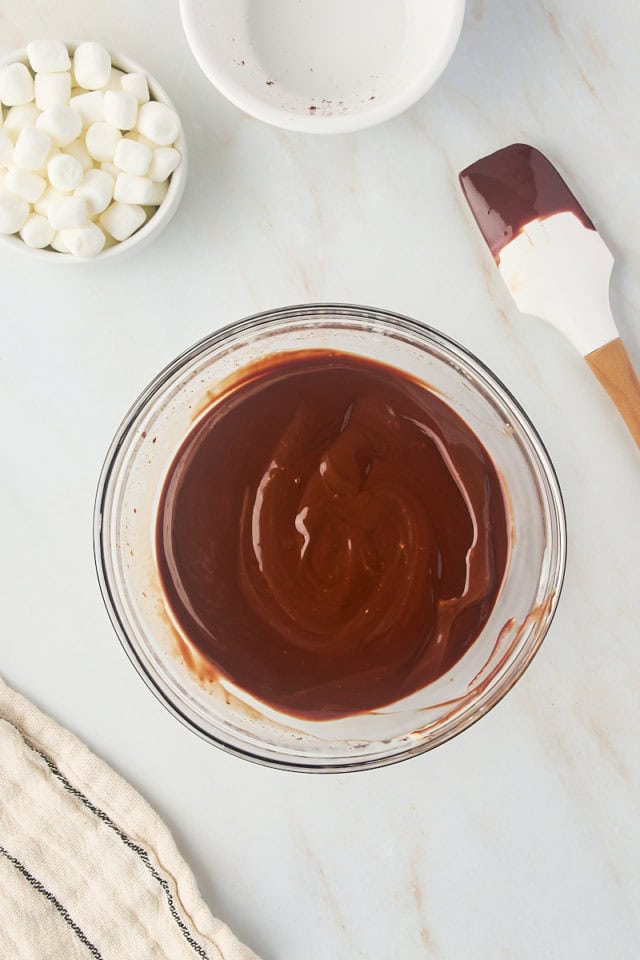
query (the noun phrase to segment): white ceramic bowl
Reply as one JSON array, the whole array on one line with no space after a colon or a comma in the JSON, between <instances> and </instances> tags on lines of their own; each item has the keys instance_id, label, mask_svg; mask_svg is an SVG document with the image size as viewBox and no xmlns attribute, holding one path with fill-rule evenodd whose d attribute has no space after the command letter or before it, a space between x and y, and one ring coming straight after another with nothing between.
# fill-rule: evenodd
<instances>
[{"instance_id":1,"label":"white ceramic bowl","mask_svg":"<svg viewBox=\"0 0 640 960\"><path fill-rule=\"evenodd\" d=\"M191 49L205 74L228 99L248 113L271 124L296 131L331 133L351 131L383 122L411 106L432 86L447 64L455 48L463 22L465 0L179 0L183 24Z\"/></svg>"},{"instance_id":2,"label":"white ceramic bowl","mask_svg":"<svg viewBox=\"0 0 640 960\"><path fill-rule=\"evenodd\" d=\"M18 235L0 235L0 245L35 258L52 262L77 264L108 260L123 254L139 250L164 229L175 214L183 194L187 176L187 147L182 129L175 146L181 152L181 163L171 175L166 196L155 212L140 229L127 239L103 250L98 256L89 258L76 257L70 254L60 253L52 249L34 249L27 246ZM166 93L155 78L134 61L122 55L111 53L112 66L127 73L143 73L147 79L151 99L165 104L177 113L176 109ZM26 48L0 59L0 66L14 62L22 62L29 66ZM71 57L75 49L76 44L67 44Z\"/></svg>"}]
</instances>

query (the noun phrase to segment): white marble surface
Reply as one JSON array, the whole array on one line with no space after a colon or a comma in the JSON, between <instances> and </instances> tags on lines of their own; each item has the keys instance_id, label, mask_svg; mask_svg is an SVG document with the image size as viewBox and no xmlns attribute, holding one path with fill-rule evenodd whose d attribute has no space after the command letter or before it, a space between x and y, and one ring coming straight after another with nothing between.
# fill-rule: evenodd
<instances>
[{"instance_id":1,"label":"white marble surface","mask_svg":"<svg viewBox=\"0 0 640 960\"><path fill-rule=\"evenodd\" d=\"M144 63L163 83L182 112L192 155L191 179L177 219L158 241L128 261L62 269L2 252L0 259L1 599L0 669L8 681L77 733L144 792L171 825L211 907L267 960L415 960L419 958L635 960L640 954L640 685L639 492L640 455L582 360L555 332L518 315L470 222L455 181L456 170L478 156L518 138L533 141L561 166L589 207L617 258L612 287L613 308L636 365L640 367L640 135L639 6L626 0L470 0L461 42L446 75L417 107L385 126L351 136L323 139L282 133L242 116L210 87L189 55L175 2L0 0L0 53L38 35L99 39ZM110 438L126 408L151 376L185 346L224 322L285 303L325 299L361 302L402 311L440 327L475 351L508 383L538 426L556 464L567 501L570 541L568 575L559 613L535 663L510 695L478 725L434 753L387 770L341 777L313 778L262 769L215 751L179 725L148 692L121 651L101 604L92 563L91 520L95 482Z\"/></svg>"}]
</instances>

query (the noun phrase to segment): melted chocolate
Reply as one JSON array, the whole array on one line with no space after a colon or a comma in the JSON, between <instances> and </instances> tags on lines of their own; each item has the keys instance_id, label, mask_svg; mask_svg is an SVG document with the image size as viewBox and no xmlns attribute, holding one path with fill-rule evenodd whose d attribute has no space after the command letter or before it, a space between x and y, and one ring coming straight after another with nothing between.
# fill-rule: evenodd
<instances>
[{"instance_id":1,"label":"melted chocolate","mask_svg":"<svg viewBox=\"0 0 640 960\"><path fill-rule=\"evenodd\" d=\"M596 229L580 204L556 169L540 151L526 144L513 144L477 161L460 173L460 182L475 219L497 263L501 250L532 221L546 218L560 212L573 212L588 229Z\"/></svg>"},{"instance_id":2,"label":"melted chocolate","mask_svg":"<svg viewBox=\"0 0 640 960\"><path fill-rule=\"evenodd\" d=\"M502 583L508 554L507 507L496 469L477 437L440 397L395 369L350 355L313 351L273 356L242 372L197 420L171 464L159 502L156 536L157 560L165 598L181 633L204 657L212 676L223 676L272 707L306 718L327 719L369 711L411 694L445 673L474 642L490 615Z\"/></svg>"}]
</instances>

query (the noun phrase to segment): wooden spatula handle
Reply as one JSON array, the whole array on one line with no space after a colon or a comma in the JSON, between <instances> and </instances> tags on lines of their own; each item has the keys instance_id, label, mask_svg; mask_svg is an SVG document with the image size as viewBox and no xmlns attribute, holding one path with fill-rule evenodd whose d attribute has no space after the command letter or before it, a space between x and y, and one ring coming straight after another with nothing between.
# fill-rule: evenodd
<instances>
[{"instance_id":1,"label":"wooden spatula handle","mask_svg":"<svg viewBox=\"0 0 640 960\"><path fill-rule=\"evenodd\" d=\"M585 359L603 386L609 394L622 416L636 442L640 448L640 382L633 368L626 350L620 338L616 338L598 349L587 355Z\"/></svg>"}]
</instances>

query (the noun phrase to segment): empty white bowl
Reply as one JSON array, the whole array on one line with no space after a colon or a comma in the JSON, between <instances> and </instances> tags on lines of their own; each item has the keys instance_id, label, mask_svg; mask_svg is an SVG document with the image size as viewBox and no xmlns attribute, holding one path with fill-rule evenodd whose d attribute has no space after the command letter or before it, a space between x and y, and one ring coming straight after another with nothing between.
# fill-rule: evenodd
<instances>
[{"instance_id":1,"label":"empty white bowl","mask_svg":"<svg viewBox=\"0 0 640 960\"><path fill-rule=\"evenodd\" d=\"M181 163L170 176L167 194L153 215L133 234L125 240L108 247L95 257L83 258L55 251L51 248L37 249L31 248L17 235L0 235L0 245L32 257L51 262L78 264L101 262L137 250L154 238L165 228L176 212L183 194L187 176L187 154L185 138L182 129L175 146L181 153ZM112 66L126 73L142 73L147 79L151 99L165 104L177 113L176 109L166 93L153 76L132 60L122 55L111 52ZM0 65L16 62L22 62L29 66L27 50L21 49L0 60ZM70 55L75 51L75 44L67 44Z\"/></svg>"},{"instance_id":2,"label":"empty white bowl","mask_svg":"<svg viewBox=\"0 0 640 960\"><path fill-rule=\"evenodd\" d=\"M351 131L386 121L416 102L435 82L452 56L462 27L465 0L179 0L184 29L193 52L204 73L229 100L248 113L271 124L296 131L331 133Z\"/></svg>"}]
</instances>

